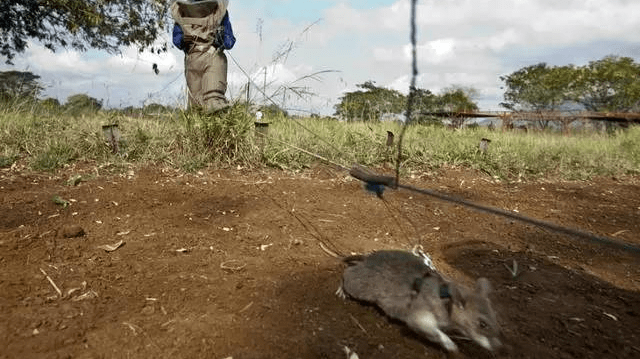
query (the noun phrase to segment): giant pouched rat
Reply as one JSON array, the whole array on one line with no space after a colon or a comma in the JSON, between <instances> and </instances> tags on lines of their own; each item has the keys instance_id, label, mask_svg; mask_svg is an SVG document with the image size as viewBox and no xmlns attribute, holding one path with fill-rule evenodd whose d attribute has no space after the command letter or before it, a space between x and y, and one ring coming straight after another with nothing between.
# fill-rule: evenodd
<instances>
[{"instance_id":1,"label":"giant pouched rat","mask_svg":"<svg viewBox=\"0 0 640 359\"><path fill-rule=\"evenodd\" d=\"M344 272L342 285L336 293L344 299L346 294L353 299L374 303L390 317L402 321L410 328L430 340L441 345L448 351L458 351L457 345L443 331L458 330L486 349L493 350L500 346L499 329L488 295L490 291L489 281L484 278L478 279L474 290L444 279L426 260L408 251L394 250L384 250L365 255L355 255L346 257L342 260L348 265Z\"/></svg>"}]
</instances>

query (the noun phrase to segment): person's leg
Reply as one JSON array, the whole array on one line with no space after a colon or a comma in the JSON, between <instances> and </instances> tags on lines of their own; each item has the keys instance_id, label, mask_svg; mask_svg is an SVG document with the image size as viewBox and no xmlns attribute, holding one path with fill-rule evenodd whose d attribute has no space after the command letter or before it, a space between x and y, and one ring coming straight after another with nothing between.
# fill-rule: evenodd
<instances>
[{"instance_id":1,"label":"person's leg","mask_svg":"<svg viewBox=\"0 0 640 359\"><path fill-rule=\"evenodd\" d=\"M224 108L228 106L228 102L225 96L227 88L227 70L228 64L226 56L223 52L212 49L202 56L208 59L205 66L202 79L201 79L203 103L205 108L210 111L215 111Z\"/></svg>"},{"instance_id":2,"label":"person's leg","mask_svg":"<svg viewBox=\"0 0 640 359\"><path fill-rule=\"evenodd\" d=\"M188 104L189 108L195 107L205 107L205 102L203 97L202 82L205 72L205 68L207 65L207 58L201 51L193 50L185 55L185 73L188 95Z\"/></svg>"}]
</instances>

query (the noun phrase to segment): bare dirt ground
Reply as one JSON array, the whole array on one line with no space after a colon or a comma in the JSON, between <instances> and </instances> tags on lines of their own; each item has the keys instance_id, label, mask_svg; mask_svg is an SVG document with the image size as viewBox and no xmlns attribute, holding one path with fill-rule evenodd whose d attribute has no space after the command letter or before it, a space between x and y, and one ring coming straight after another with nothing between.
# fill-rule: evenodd
<instances>
[{"instance_id":1,"label":"bare dirt ground","mask_svg":"<svg viewBox=\"0 0 640 359\"><path fill-rule=\"evenodd\" d=\"M494 289L492 297L504 334L505 349L492 355L464 338L456 339L465 358L640 358L640 258L637 254L573 238L405 191L386 191L386 203L363 190L362 184L343 173L321 166L297 175L277 171L209 170L193 175L160 168L131 168L126 175L110 174L108 169L79 164L54 175L6 169L0 171L0 358L345 358L344 345L352 349L362 358L446 358L447 354L370 307L334 296L344 266L319 247L319 239L343 254L423 245L443 274L468 285L479 276L489 277ZM405 179L417 187L428 188L555 223L613 237L629 243L640 244L640 178L601 178L586 182L553 181L505 184L471 171L452 169ZM512 266L515 259L521 273L514 279L504 265ZM65 184L76 173L85 177L76 187ZM111 252L97 247L121 241L125 244ZM71 203L66 209L51 200L57 195ZM74 236L75 225L86 233L78 238ZM48 277L62 293L60 297Z\"/></svg>"}]
</instances>

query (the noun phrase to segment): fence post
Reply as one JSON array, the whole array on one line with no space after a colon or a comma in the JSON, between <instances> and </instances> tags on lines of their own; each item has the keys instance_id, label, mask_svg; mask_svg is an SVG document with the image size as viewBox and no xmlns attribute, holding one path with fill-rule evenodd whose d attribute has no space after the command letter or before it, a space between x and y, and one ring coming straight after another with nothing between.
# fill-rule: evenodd
<instances>
[{"instance_id":1,"label":"fence post","mask_svg":"<svg viewBox=\"0 0 640 359\"><path fill-rule=\"evenodd\" d=\"M486 138L482 138L480 142L479 147L480 152L484 155L488 151L489 143L492 141Z\"/></svg>"},{"instance_id":2,"label":"fence post","mask_svg":"<svg viewBox=\"0 0 640 359\"><path fill-rule=\"evenodd\" d=\"M386 143L387 147L392 147L394 143L394 133L390 131L387 131L387 139Z\"/></svg>"},{"instance_id":3,"label":"fence post","mask_svg":"<svg viewBox=\"0 0 640 359\"><path fill-rule=\"evenodd\" d=\"M112 149L112 153L116 154L119 153L119 149L120 133L118 128L118 124L112 124L108 125L103 125L102 127L103 133L107 142L108 142Z\"/></svg>"},{"instance_id":4,"label":"fence post","mask_svg":"<svg viewBox=\"0 0 640 359\"><path fill-rule=\"evenodd\" d=\"M256 135L256 144L262 149L264 145L265 140L264 137L267 136L269 123L256 121L254 123Z\"/></svg>"}]
</instances>

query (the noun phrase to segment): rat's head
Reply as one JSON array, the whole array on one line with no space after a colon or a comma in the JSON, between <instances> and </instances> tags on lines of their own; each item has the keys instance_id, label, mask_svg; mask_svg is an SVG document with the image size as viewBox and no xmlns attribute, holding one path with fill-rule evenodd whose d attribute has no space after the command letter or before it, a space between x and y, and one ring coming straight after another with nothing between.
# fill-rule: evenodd
<instances>
[{"instance_id":1,"label":"rat's head","mask_svg":"<svg viewBox=\"0 0 640 359\"><path fill-rule=\"evenodd\" d=\"M451 321L454 327L483 347L489 350L495 350L501 346L500 338L500 330L490 300L488 296L491 290L490 282L485 278L481 278L477 280L476 285L473 291L468 290L457 286L451 288Z\"/></svg>"}]
</instances>

